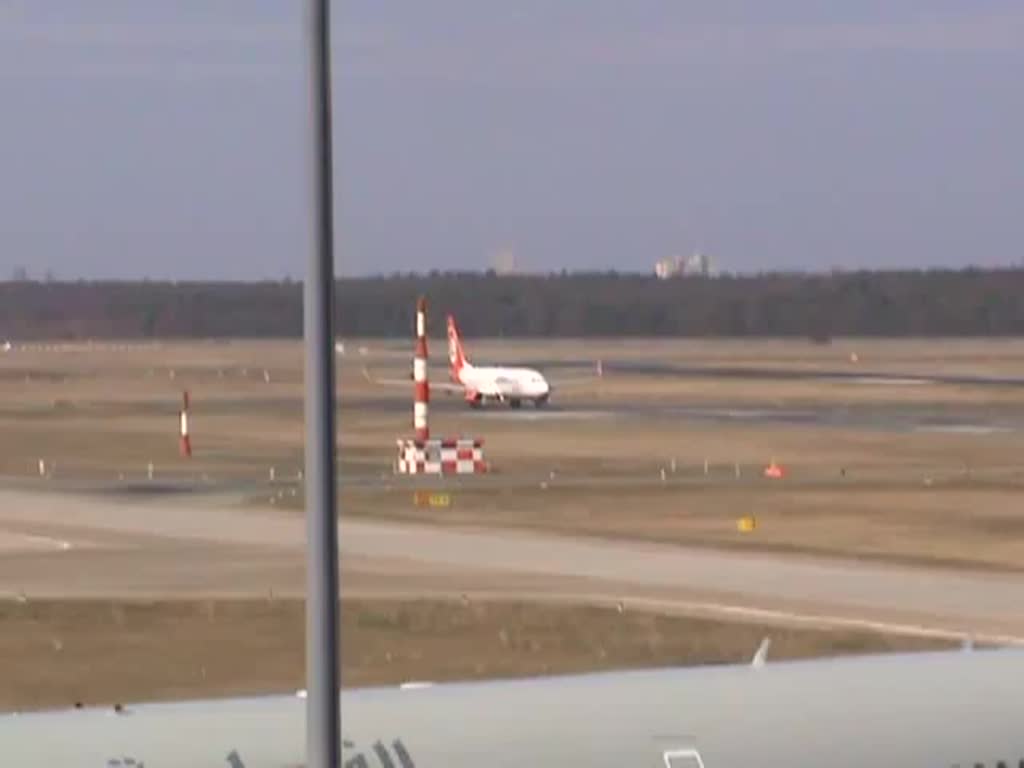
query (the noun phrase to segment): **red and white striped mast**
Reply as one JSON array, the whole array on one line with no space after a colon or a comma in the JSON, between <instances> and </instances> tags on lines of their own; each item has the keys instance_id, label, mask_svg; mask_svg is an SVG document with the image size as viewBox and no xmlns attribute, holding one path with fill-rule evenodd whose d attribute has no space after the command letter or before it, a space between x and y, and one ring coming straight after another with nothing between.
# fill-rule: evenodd
<instances>
[{"instance_id":1,"label":"red and white striped mast","mask_svg":"<svg viewBox=\"0 0 1024 768\"><path fill-rule=\"evenodd\" d=\"M191 457L192 450L189 432L189 393L186 389L183 393L183 407L179 414L180 426L180 441L179 445L180 453L183 457Z\"/></svg>"},{"instance_id":2,"label":"red and white striped mast","mask_svg":"<svg viewBox=\"0 0 1024 768\"><path fill-rule=\"evenodd\" d=\"M429 391L429 386L427 374L427 362L428 356L426 336L426 301L425 297L420 297L417 302L416 321L416 341L413 365L414 397L413 426L416 441L425 441L429 439L428 415Z\"/></svg>"}]
</instances>

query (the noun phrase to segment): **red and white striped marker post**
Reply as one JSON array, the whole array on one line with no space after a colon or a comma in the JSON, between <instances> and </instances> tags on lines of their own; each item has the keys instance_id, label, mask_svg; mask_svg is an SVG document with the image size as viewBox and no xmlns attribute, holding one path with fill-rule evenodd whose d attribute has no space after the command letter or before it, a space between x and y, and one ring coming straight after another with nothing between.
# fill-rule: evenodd
<instances>
[{"instance_id":1,"label":"red and white striped marker post","mask_svg":"<svg viewBox=\"0 0 1024 768\"><path fill-rule=\"evenodd\" d=\"M183 393L183 408L180 412L180 441L179 446L180 452L183 457L191 457L192 450L189 432L188 409L189 411L189 394L186 389Z\"/></svg>"},{"instance_id":2,"label":"red and white striped marker post","mask_svg":"<svg viewBox=\"0 0 1024 768\"><path fill-rule=\"evenodd\" d=\"M428 423L429 388L427 366L428 355L426 333L426 297L420 297L417 302L416 325L416 341L413 365L414 395L414 408L413 415L414 437L410 439L401 438L397 440L398 458L393 466L395 473L413 475L481 474L488 471L488 465L484 462L482 440L470 438L446 439L430 438Z\"/></svg>"},{"instance_id":3,"label":"red and white striped marker post","mask_svg":"<svg viewBox=\"0 0 1024 768\"><path fill-rule=\"evenodd\" d=\"M414 393L414 402L413 421L415 440L420 441L425 441L429 439L428 415L429 389L427 374L427 362L428 356L426 336L426 301L424 297L420 297L417 302L416 323L416 341L413 365Z\"/></svg>"}]
</instances>

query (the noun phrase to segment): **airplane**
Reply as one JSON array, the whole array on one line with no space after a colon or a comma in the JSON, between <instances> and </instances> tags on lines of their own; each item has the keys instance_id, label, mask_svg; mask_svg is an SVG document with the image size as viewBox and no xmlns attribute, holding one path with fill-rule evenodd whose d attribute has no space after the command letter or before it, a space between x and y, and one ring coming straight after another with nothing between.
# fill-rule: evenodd
<instances>
[{"instance_id":1,"label":"airplane","mask_svg":"<svg viewBox=\"0 0 1024 768\"><path fill-rule=\"evenodd\" d=\"M765 663L763 644L752 663L669 669L648 669L520 679L348 689L340 691L342 768L517 768L521 766L591 768L719 768L754 765L770 768L862 768L869 765L890 768L1021 768L1024 764L1024 686L1024 649L951 650ZM305 697L302 693L261 697L215 699L0 715L0 753L4 765L57 768L299 768L305 764Z\"/></svg>"},{"instance_id":2,"label":"airplane","mask_svg":"<svg viewBox=\"0 0 1024 768\"><path fill-rule=\"evenodd\" d=\"M449 368L451 380L464 388L466 400L471 406L478 407L489 400L508 402L511 408L518 408L523 400L531 400L537 408L546 405L550 397L552 388L545 376L535 369L523 367L475 366L471 364L464 350L454 316L449 314L447 320Z\"/></svg>"},{"instance_id":3,"label":"airplane","mask_svg":"<svg viewBox=\"0 0 1024 768\"><path fill-rule=\"evenodd\" d=\"M478 366L471 364L465 352L454 316L449 314L447 318L447 331L450 381L430 382L430 390L463 394L467 403L476 409L489 402L507 403L511 408L520 408L524 401L531 401L538 409L547 405L555 386L538 370L526 367ZM602 363L598 360L594 376L559 380L558 389L585 383L593 383L594 379L603 377ZM383 379L373 378L364 367L364 376L373 383L387 385L408 385L408 380Z\"/></svg>"}]
</instances>

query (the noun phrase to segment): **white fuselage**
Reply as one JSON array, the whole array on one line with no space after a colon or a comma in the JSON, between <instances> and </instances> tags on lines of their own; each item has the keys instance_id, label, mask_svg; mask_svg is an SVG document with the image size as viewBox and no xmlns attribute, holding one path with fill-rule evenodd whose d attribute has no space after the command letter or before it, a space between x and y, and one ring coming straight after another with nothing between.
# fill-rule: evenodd
<instances>
[{"instance_id":1,"label":"white fuselage","mask_svg":"<svg viewBox=\"0 0 1024 768\"><path fill-rule=\"evenodd\" d=\"M551 388L543 375L534 369L513 367L483 366L473 366L465 363L459 372L459 381L466 389L468 397L475 395L485 398L505 401L522 400L545 401L550 394Z\"/></svg>"},{"instance_id":2,"label":"white fuselage","mask_svg":"<svg viewBox=\"0 0 1024 768\"><path fill-rule=\"evenodd\" d=\"M981 765L985 768L1016 768L1024 759L1024 731L1022 727L1024 655L1019 651L947 652L793 662L768 662L761 668L739 666L627 671L567 677L341 691L342 765L370 768L517 768L521 766L680 768L805 768L946 768ZM5 766L156 768L289 768L304 764L306 701L293 695L258 699L230 699L130 706L121 715L100 709L0 716L0 755Z\"/></svg>"}]
</instances>

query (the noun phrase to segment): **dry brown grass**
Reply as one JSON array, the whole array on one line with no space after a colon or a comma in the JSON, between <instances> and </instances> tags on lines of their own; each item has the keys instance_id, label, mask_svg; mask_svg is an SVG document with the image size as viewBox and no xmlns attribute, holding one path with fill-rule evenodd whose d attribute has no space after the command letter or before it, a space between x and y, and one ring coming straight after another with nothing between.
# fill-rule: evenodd
<instances>
[{"instance_id":1,"label":"dry brown grass","mask_svg":"<svg viewBox=\"0 0 1024 768\"><path fill-rule=\"evenodd\" d=\"M448 513L412 508L412 484L390 477L395 436L409 433L409 391L374 388L360 374L364 362L385 375L407 375L409 344L367 340L368 355L357 353L361 342L349 340L340 370L343 501L347 513L532 527L685 542L1018 568L1024 559L1019 493L1024 483L1024 437L1016 432L976 435L901 432L884 426L914 408L941 414L1024 414L1024 388L859 385L808 381L754 382L617 375L559 397L560 407L578 411L640 409L618 418L532 418L533 413L470 414L456 399L434 394L433 433L483 435L494 475L455 494L456 504ZM174 343L115 351L17 352L0 358L0 474L42 483L143 481L150 461L159 477L244 485L255 504L299 505L302 489L286 484L297 477L302 456L301 349L296 342ZM832 346L766 341L480 342L478 352L493 359L657 359L688 364L841 367L855 348L864 367L926 373L940 370L1000 375L1020 373L1024 341L839 342ZM881 429L745 423L707 424L652 410L653 405L759 408L832 407L874 415ZM182 460L177 453L177 414L181 388L192 390L194 459ZM788 479L772 484L759 474L772 457L789 469ZM750 512L762 523L754 536L737 534L734 519ZM36 477L41 457L54 477L43 482ZM659 471L678 465L662 486ZM266 485L273 466L279 486Z\"/></svg>"},{"instance_id":2,"label":"dry brown grass","mask_svg":"<svg viewBox=\"0 0 1024 768\"><path fill-rule=\"evenodd\" d=\"M395 684L410 680L451 680L579 672L611 668L737 662L748 660L764 635L772 637L771 659L944 647L939 641L888 637L865 632L788 629L597 608L499 602L464 605L456 602L347 600L342 609L343 678L346 685ZM0 710L31 709L161 699L288 692L304 687L303 646L304 609L301 601L253 601L155 603L99 601L0 603Z\"/></svg>"},{"instance_id":3,"label":"dry brown grass","mask_svg":"<svg viewBox=\"0 0 1024 768\"><path fill-rule=\"evenodd\" d=\"M472 413L436 393L431 417L434 434L481 434L496 472L474 483L413 483L390 476L394 438L409 431L408 390L382 391L366 383L359 370L365 362L388 376L408 373L409 343L368 341L365 358L349 340L339 379L344 514L544 529L656 540L1015 569L1024 561L1024 518L1019 501L1024 478L1024 439L1017 433L981 435L920 434L864 428L702 423L651 411L618 418L530 420ZM175 343L116 351L21 352L0 356L0 472L6 482L55 484L142 482L152 460L158 478L206 479L246 494L251 503L301 506L301 485L295 482L302 456L301 347L295 342ZM93 602L3 604L0 610L0 708L290 690L302 686L302 605L283 600L160 604ZM801 632L589 608L489 603L467 607L440 602L351 601L344 607L345 678L349 684L560 672L623 666L731 661L748 658L764 633L773 635L773 657L922 645L858 633ZM824 347L798 342L470 342L479 359L660 359L679 364L838 368L855 348L864 369L912 373L950 372L1024 376L1024 342L881 342L857 340ZM911 407L950 413L1024 412L1024 389L934 386L883 387L810 381L763 382L616 375L558 398L563 408L586 410L698 404L732 407L844 407L897 415ZM182 387L192 390L195 457L186 461L177 455L177 411ZM447 511L417 508L412 501L415 488L447 487L454 503ZM765 481L759 470L773 457L790 471L783 482ZM737 533L736 517L753 512L760 522L754 534ZM52 478L37 478L37 459L44 458ZM267 484L269 467L276 468L277 484ZM677 471L659 479L675 458Z\"/></svg>"}]
</instances>

